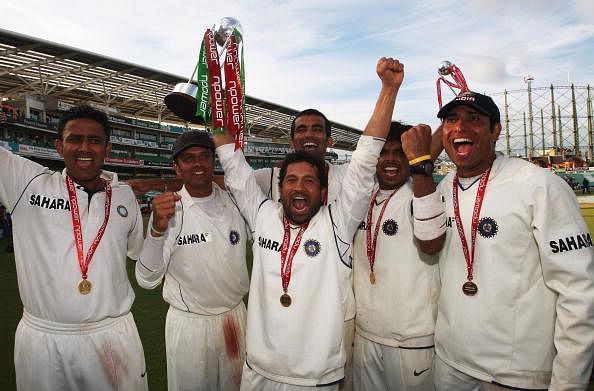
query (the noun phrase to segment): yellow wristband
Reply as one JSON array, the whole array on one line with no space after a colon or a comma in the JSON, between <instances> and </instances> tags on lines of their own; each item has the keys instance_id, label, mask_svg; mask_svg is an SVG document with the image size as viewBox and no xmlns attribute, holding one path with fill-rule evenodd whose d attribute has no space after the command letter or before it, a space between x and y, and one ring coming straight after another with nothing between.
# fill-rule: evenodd
<instances>
[{"instance_id":1,"label":"yellow wristband","mask_svg":"<svg viewBox=\"0 0 594 391\"><path fill-rule=\"evenodd\" d=\"M423 161L429 160L431 159L431 155L423 155L421 156L411 160L408 162L410 166L414 165Z\"/></svg>"}]
</instances>

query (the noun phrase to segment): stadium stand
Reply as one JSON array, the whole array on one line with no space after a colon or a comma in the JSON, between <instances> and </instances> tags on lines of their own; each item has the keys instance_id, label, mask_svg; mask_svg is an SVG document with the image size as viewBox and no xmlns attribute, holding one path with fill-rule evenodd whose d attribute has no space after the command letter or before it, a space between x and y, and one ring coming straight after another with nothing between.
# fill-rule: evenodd
<instances>
[{"instance_id":1,"label":"stadium stand","mask_svg":"<svg viewBox=\"0 0 594 391\"><path fill-rule=\"evenodd\" d=\"M170 153L173 142L180 133L202 126L187 123L175 116L163 103L163 99L177 83L187 81L182 77L35 38L0 29L0 145L57 170L62 169L61 162L53 146L53 142L57 134L57 122L63 112L74 105L86 103L108 113L112 129L111 141L114 149L106 162L107 169L118 172L122 178L172 177L174 173L171 166ZM246 156L254 167L275 165L290 149L287 142L293 117L298 111L247 95L246 100ZM353 150L360 134L360 130L333 122L333 135L336 149Z\"/></svg>"}]
</instances>

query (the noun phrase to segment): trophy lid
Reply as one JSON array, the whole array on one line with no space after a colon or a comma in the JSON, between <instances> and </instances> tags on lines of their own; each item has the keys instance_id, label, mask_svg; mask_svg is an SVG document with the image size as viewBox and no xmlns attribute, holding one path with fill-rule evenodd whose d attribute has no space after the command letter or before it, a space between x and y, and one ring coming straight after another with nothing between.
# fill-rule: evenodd
<instances>
[{"instance_id":1,"label":"trophy lid","mask_svg":"<svg viewBox=\"0 0 594 391\"><path fill-rule=\"evenodd\" d=\"M439 66L438 71L438 72L440 75L445 76L451 73L452 71L452 65L453 65L450 61L444 60L444 62L443 60Z\"/></svg>"},{"instance_id":2,"label":"trophy lid","mask_svg":"<svg viewBox=\"0 0 594 391\"><path fill-rule=\"evenodd\" d=\"M215 40L220 46L224 46L226 41L233 32L234 28L238 30L241 35L242 33L242 27L240 22L236 19L232 17L223 17L220 21L218 29L214 32L214 36Z\"/></svg>"}]
</instances>

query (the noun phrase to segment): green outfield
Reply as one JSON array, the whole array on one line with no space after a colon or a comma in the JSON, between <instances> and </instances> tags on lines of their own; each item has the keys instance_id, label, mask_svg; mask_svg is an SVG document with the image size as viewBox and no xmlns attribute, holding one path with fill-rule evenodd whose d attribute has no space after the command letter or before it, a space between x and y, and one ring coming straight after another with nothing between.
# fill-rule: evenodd
<instances>
[{"instance_id":1,"label":"green outfield","mask_svg":"<svg viewBox=\"0 0 594 391\"><path fill-rule=\"evenodd\" d=\"M135 282L133 262L128 262L128 272L136 294L136 299L132 309L144 347L148 372L149 390L166 390L166 363L164 343L164 321L167 308L162 298L160 289L149 291L139 288ZM0 367L4 372L0 377L0 390L15 390L15 380L13 360L14 333L22 311L22 307L18 293L16 274L13 255L5 253L6 241L0 238ZM590 231L594 232L594 208L581 209ZM589 390L594 391L594 384L590 384Z\"/></svg>"},{"instance_id":2,"label":"green outfield","mask_svg":"<svg viewBox=\"0 0 594 391\"><path fill-rule=\"evenodd\" d=\"M588 226L589 230L591 234L594 232L594 206L586 208L584 208L580 209L582 210L582 214Z\"/></svg>"}]
</instances>

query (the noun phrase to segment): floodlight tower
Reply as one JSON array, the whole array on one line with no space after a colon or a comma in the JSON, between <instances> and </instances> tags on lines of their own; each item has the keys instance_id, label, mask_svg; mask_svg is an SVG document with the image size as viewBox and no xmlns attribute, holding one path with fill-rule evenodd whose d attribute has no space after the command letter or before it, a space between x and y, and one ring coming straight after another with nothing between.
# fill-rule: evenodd
<instances>
[{"instance_id":1,"label":"floodlight tower","mask_svg":"<svg viewBox=\"0 0 594 391\"><path fill-rule=\"evenodd\" d=\"M527 83L528 101L528 113L529 119L528 117L529 133L529 143L528 158L530 161L533 159L534 153L533 117L532 106L532 94L531 85L534 78L532 75L526 75L524 78L524 82Z\"/></svg>"}]
</instances>

